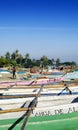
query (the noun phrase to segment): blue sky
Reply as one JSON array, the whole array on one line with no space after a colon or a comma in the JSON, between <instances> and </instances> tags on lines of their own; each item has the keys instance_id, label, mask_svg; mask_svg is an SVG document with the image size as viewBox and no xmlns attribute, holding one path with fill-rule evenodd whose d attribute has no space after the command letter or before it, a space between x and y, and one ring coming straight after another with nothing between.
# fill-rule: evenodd
<instances>
[{"instance_id":1,"label":"blue sky","mask_svg":"<svg viewBox=\"0 0 78 130\"><path fill-rule=\"evenodd\" d=\"M39 59L40 58L44 55L51 59L53 58L55 59L60 58L61 61L76 61L78 64L78 0L0 0L0 46L1 44L0 51L0 56L5 54L8 50L11 53L18 49L20 54L24 55L28 52L30 54L30 58L35 58Z\"/></svg>"}]
</instances>

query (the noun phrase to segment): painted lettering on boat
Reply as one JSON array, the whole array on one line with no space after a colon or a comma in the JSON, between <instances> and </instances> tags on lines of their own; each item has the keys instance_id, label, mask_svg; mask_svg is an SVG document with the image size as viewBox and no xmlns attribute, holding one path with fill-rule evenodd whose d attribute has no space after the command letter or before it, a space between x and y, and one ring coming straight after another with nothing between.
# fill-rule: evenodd
<instances>
[{"instance_id":1,"label":"painted lettering on boat","mask_svg":"<svg viewBox=\"0 0 78 130\"><path fill-rule=\"evenodd\" d=\"M44 111L42 112L36 112L34 116L46 116L44 115L48 116L52 115L51 112L52 111Z\"/></svg>"},{"instance_id":2,"label":"painted lettering on boat","mask_svg":"<svg viewBox=\"0 0 78 130\"><path fill-rule=\"evenodd\" d=\"M69 107L65 112L65 107L64 109L60 109L50 110L41 111L35 112L33 110L33 116L44 116L57 115L63 114L67 113L78 112L78 107Z\"/></svg>"},{"instance_id":3,"label":"painted lettering on boat","mask_svg":"<svg viewBox=\"0 0 78 130\"><path fill-rule=\"evenodd\" d=\"M78 110L78 108L74 107L68 109L68 113L77 112Z\"/></svg>"},{"instance_id":4,"label":"painted lettering on boat","mask_svg":"<svg viewBox=\"0 0 78 130\"><path fill-rule=\"evenodd\" d=\"M63 114L63 109L58 109L60 110L55 110L55 115L58 114Z\"/></svg>"}]
</instances>

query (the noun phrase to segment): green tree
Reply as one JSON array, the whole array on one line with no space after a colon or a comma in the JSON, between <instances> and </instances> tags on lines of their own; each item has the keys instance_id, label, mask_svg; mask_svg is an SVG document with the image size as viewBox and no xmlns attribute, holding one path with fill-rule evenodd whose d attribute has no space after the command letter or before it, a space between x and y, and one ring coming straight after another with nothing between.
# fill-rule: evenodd
<instances>
[{"instance_id":1,"label":"green tree","mask_svg":"<svg viewBox=\"0 0 78 130\"><path fill-rule=\"evenodd\" d=\"M23 56L20 54L19 54L17 59L16 60L17 64L23 65L22 62L23 64L22 60L23 62Z\"/></svg>"},{"instance_id":2,"label":"green tree","mask_svg":"<svg viewBox=\"0 0 78 130\"><path fill-rule=\"evenodd\" d=\"M52 64L53 66L55 62L54 58L53 57L51 60Z\"/></svg>"},{"instance_id":3,"label":"green tree","mask_svg":"<svg viewBox=\"0 0 78 130\"><path fill-rule=\"evenodd\" d=\"M9 61L3 57L1 57L0 60L0 67L3 67L8 65L9 63Z\"/></svg>"},{"instance_id":4,"label":"green tree","mask_svg":"<svg viewBox=\"0 0 78 130\"><path fill-rule=\"evenodd\" d=\"M18 58L19 54L18 52L20 51L17 50L11 54L11 58L12 60L16 60Z\"/></svg>"},{"instance_id":5,"label":"green tree","mask_svg":"<svg viewBox=\"0 0 78 130\"><path fill-rule=\"evenodd\" d=\"M28 52L25 56L26 62L29 58L30 60L30 56Z\"/></svg>"},{"instance_id":6,"label":"green tree","mask_svg":"<svg viewBox=\"0 0 78 130\"><path fill-rule=\"evenodd\" d=\"M7 60L10 60L10 53L8 52L6 52L5 57Z\"/></svg>"},{"instance_id":7,"label":"green tree","mask_svg":"<svg viewBox=\"0 0 78 130\"><path fill-rule=\"evenodd\" d=\"M24 61L24 66L27 67L29 66L29 62L28 64L30 58L29 53L26 53Z\"/></svg>"},{"instance_id":8,"label":"green tree","mask_svg":"<svg viewBox=\"0 0 78 130\"><path fill-rule=\"evenodd\" d=\"M47 56L42 56L41 58L41 62L42 66L46 66L48 62L48 60Z\"/></svg>"},{"instance_id":9,"label":"green tree","mask_svg":"<svg viewBox=\"0 0 78 130\"><path fill-rule=\"evenodd\" d=\"M59 66L60 64L60 59L58 57L56 60L56 65Z\"/></svg>"}]
</instances>

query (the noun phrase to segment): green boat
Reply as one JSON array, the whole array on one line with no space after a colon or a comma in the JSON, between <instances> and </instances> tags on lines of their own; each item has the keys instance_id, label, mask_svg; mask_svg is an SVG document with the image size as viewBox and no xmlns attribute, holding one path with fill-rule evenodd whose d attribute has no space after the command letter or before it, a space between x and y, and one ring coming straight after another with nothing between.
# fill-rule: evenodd
<instances>
[{"instance_id":1,"label":"green boat","mask_svg":"<svg viewBox=\"0 0 78 130\"><path fill-rule=\"evenodd\" d=\"M44 116L34 117L30 117L28 123L27 121L27 125L25 129L26 130L78 130L78 112L73 112L75 113L65 114L50 116ZM14 120L16 119L11 119L9 120L1 120L0 123L0 130L11 130L10 126L14 125L12 124L18 119ZM12 129L15 130L20 130L23 123L23 121L19 123Z\"/></svg>"},{"instance_id":2,"label":"green boat","mask_svg":"<svg viewBox=\"0 0 78 130\"><path fill-rule=\"evenodd\" d=\"M4 98L5 96L1 99L0 100L0 130L78 130L78 95L72 95L74 94L67 95L49 96L38 96L40 93L42 89L42 86L39 91L37 96L35 97L21 98L19 97L17 98L13 96L13 98L9 97L11 98Z\"/></svg>"},{"instance_id":3,"label":"green boat","mask_svg":"<svg viewBox=\"0 0 78 130\"><path fill-rule=\"evenodd\" d=\"M50 130L78 130L78 95L62 95L58 96L49 96L39 97L37 100L37 97L33 98L35 97L27 98L3 99L0 100L0 130L45 130L49 129ZM18 107L19 106L21 107Z\"/></svg>"}]
</instances>

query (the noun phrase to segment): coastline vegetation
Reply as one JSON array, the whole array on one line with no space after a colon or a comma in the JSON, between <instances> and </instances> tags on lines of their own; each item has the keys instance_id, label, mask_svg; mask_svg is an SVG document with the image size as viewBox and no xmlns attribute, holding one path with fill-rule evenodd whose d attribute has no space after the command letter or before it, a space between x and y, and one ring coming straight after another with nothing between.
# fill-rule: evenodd
<instances>
[{"instance_id":1,"label":"coastline vegetation","mask_svg":"<svg viewBox=\"0 0 78 130\"><path fill-rule=\"evenodd\" d=\"M59 58L56 59L56 60L53 58L50 59L46 56L45 55L43 56L39 59L34 59L36 58L32 59L31 60L30 55L31 54L27 53L25 55L24 57L23 55L19 53L19 50L15 50L12 54L9 52L5 52L7 53L3 56L0 56L0 67L8 67L12 65L19 67L29 68L34 66L43 67L41 66L47 67L45 66L52 65L50 66L54 65L59 66L63 65L64 67L64 65L67 66L76 66L76 62L72 61L72 62L67 61L69 62L61 62Z\"/></svg>"}]
</instances>

